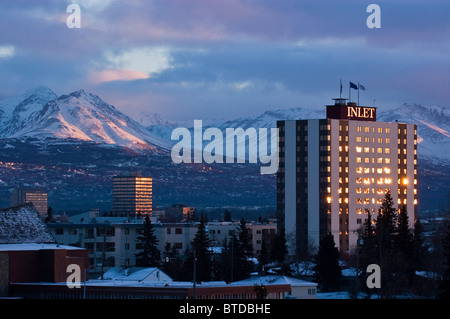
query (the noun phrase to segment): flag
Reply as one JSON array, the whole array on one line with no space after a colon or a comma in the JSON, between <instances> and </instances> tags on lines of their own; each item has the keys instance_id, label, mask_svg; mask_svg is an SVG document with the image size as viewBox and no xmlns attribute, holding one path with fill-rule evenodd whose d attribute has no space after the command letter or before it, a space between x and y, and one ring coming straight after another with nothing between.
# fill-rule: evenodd
<instances>
[{"instance_id":1,"label":"flag","mask_svg":"<svg viewBox=\"0 0 450 319\"><path fill-rule=\"evenodd\" d=\"M365 87L359 83L358 82L359 89L364 90L365 90Z\"/></svg>"},{"instance_id":2,"label":"flag","mask_svg":"<svg viewBox=\"0 0 450 319\"><path fill-rule=\"evenodd\" d=\"M357 90L358 90L358 89L357 85L351 82L350 83L350 88Z\"/></svg>"},{"instance_id":3,"label":"flag","mask_svg":"<svg viewBox=\"0 0 450 319\"><path fill-rule=\"evenodd\" d=\"M342 78L340 81L340 94L342 94L342 88L343 90L342 82Z\"/></svg>"}]
</instances>

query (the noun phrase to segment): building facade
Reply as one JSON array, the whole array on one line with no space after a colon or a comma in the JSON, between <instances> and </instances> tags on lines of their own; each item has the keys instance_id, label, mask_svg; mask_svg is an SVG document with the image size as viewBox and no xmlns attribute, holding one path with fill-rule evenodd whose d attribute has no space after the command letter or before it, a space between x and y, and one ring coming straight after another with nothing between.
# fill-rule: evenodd
<instances>
[{"instance_id":1,"label":"building facade","mask_svg":"<svg viewBox=\"0 0 450 319\"><path fill-rule=\"evenodd\" d=\"M128 172L113 177L113 210L115 214L122 215L151 214L152 212L152 178L144 176L138 172Z\"/></svg>"},{"instance_id":2,"label":"building facade","mask_svg":"<svg viewBox=\"0 0 450 319\"><path fill-rule=\"evenodd\" d=\"M292 255L306 256L318 247L319 241L326 233L331 232L340 251L344 253L351 253L356 246L359 231L370 213L375 220L387 191L391 194L397 209L406 206L411 227L416 217L417 203L417 124L376 122L376 108L356 106L356 103L346 103L345 99L335 99L335 104L327 106L327 119L293 120L277 121L280 134L280 168L277 174L277 209L280 227L284 227Z\"/></svg>"},{"instance_id":3,"label":"building facade","mask_svg":"<svg viewBox=\"0 0 450 319\"><path fill-rule=\"evenodd\" d=\"M48 204L48 196L47 192L43 189L39 188L16 188L11 192L10 199L10 206L17 206L29 203L32 203L38 212L40 216L44 216L47 214Z\"/></svg>"},{"instance_id":4,"label":"building facade","mask_svg":"<svg viewBox=\"0 0 450 319\"><path fill-rule=\"evenodd\" d=\"M48 223L47 226L57 243L84 248L88 250L90 264L95 266L94 270L98 272L102 266L107 267L132 266L136 264L136 254L140 252L141 248L136 240L143 233L143 218L113 217L99 217L99 210L92 210L71 217L69 223ZM162 223L158 222L152 217L152 223L155 235L158 241L157 247L163 259L165 250L174 250L183 254L187 249L191 249L191 244L198 230L198 222ZM273 246L277 228L276 223L269 224L255 223L247 223L246 227L249 229L254 257L259 257L263 249L267 250ZM209 222L205 226L212 247L222 247L225 240L230 241L233 235L237 233L239 222Z\"/></svg>"}]
</instances>

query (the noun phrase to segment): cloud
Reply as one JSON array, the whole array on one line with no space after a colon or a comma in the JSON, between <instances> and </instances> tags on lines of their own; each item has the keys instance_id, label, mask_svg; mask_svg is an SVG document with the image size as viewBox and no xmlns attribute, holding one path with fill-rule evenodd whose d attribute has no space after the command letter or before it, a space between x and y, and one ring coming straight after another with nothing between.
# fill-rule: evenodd
<instances>
[{"instance_id":1,"label":"cloud","mask_svg":"<svg viewBox=\"0 0 450 319\"><path fill-rule=\"evenodd\" d=\"M93 71L89 76L89 81L95 83L99 83L115 81L131 81L141 79L145 79L149 78L149 75L142 72L130 70L122 69L110 69L112 70Z\"/></svg>"},{"instance_id":2,"label":"cloud","mask_svg":"<svg viewBox=\"0 0 450 319\"><path fill-rule=\"evenodd\" d=\"M0 46L0 58L6 58L11 57L15 55L15 47L11 45L3 45L5 46Z\"/></svg>"},{"instance_id":3,"label":"cloud","mask_svg":"<svg viewBox=\"0 0 450 319\"><path fill-rule=\"evenodd\" d=\"M92 71L89 77L90 81L96 83L107 82L119 80L124 81L130 81L140 79L147 79L154 75L162 72L173 67L172 64L173 60L171 57L170 49L166 47L157 47L147 46L122 50L107 50L97 63L103 67L99 70Z\"/></svg>"}]
</instances>

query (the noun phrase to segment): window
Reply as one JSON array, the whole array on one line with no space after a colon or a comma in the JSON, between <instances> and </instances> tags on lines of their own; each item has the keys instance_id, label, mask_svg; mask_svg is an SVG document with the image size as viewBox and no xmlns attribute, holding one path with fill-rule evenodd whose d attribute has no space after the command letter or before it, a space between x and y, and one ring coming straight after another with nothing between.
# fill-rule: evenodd
<instances>
[{"instance_id":1,"label":"window","mask_svg":"<svg viewBox=\"0 0 450 319\"><path fill-rule=\"evenodd\" d=\"M382 133L383 130L382 127L378 127L377 130L378 133Z\"/></svg>"},{"instance_id":2,"label":"window","mask_svg":"<svg viewBox=\"0 0 450 319\"><path fill-rule=\"evenodd\" d=\"M370 128L368 127L364 127L364 132L369 133L370 132Z\"/></svg>"},{"instance_id":3,"label":"window","mask_svg":"<svg viewBox=\"0 0 450 319\"><path fill-rule=\"evenodd\" d=\"M361 136L357 136L356 138L356 142L362 142L362 137Z\"/></svg>"},{"instance_id":4,"label":"window","mask_svg":"<svg viewBox=\"0 0 450 319\"><path fill-rule=\"evenodd\" d=\"M385 148L385 152L386 154L390 154L390 148Z\"/></svg>"},{"instance_id":5,"label":"window","mask_svg":"<svg viewBox=\"0 0 450 319\"><path fill-rule=\"evenodd\" d=\"M356 163L361 163L361 157L356 157Z\"/></svg>"},{"instance_id":6,"label":"window","mask_svg":"<svg viewBox=\"0 0 450 319\"><path fill-rule=\"evenodd\" d=\"M363 152L362 151L362 147L357 146L356 148L356 152L359 153Z\"/></svg>"},{"instance_id":7,"label":"window","mask_svg":"<svg viewBox=\"0 0 450 319\"><path fill-rule=\"evenodd\" d=\"M357 132L362 132L362 127L361 126L357 126Z\"/></svg>"},{"instance_id":8,"label":"window","mask_svg":"<svg viewBox=\"0 0 450 319\"><path fill-rule=\"evenodd\" d=\"M365 153L369 153L370 152L370 148L369 147L365 147L364 150Z\"/></svg>"},{"instance_id":9,"label":"window","mask_svg":"<svg viewBox=\"0 0 450 319\"><path fill-rule=\"evenodd\" d=\"M178 227L176 228L175 229L175 234L182 234L183 232L182 233L183 229Z\"/></svg>"},{"instance_id":10,"label":"window","mask_svg":"<svg viewBox=\"0 0 450 319\"><path fill-rule=\"evenodd\" d=\"M390 128L385 128L385 133L388 134L390 133Z\"/></svg>"}]
</instances>

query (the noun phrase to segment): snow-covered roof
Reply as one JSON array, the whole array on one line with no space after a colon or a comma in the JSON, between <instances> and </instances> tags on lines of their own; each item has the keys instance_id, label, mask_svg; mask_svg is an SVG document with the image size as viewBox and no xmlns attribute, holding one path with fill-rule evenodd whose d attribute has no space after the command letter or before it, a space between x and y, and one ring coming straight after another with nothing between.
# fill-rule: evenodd
<instances>
[{"instance_id":1,"label":"snow-covered roof","mask_svg":"<svg viewBox=\"0 0 450 319\"><path fill-rule=\"evenodd\" d=\"M252 277L236 282L231 283L231 285L243 285L247 286L260 285L285 285L287 284L293 287L304 286L312 287L316 287L317 283L306 281L291 277L279 275L269 275L267 276L262 276Z\"/></svg>"},{"instance_id":2,"label":"snow-covered roof","mask_svg":"<svg viewBox=\"0 0 450 319\"><path fill-rule=\"evenodd\" d=\"M102 275L106 279L118 280L135 281L144 281L149 277L153 278L157 278L162 281L173 281L170 277L158 268L156 267L111 267Z\"/></svg>"},{"instance_id":3,"label":"snow-covered roof","mask_svg":"<svg viewBox=\"0 0 450 319\"><path fill-rule=\"evenodd\" d=\"M21 205L0 210L0 244L11 244L34 243L54 243L56 242L52 234L48 230L44 222L39 215L32 203Z\"/></svg>"},{"instance_id":4,"label":"snow-covered roof","mask_svg":"<svg viewBox=\"0 0 450 319\"><path fill-rule=\"evenodd\" d=\"M19 244L0 244L0 251L31 251L45 249L60 249L73 250L82 249L84 248L74 247L75 246L62 245L54 243L21 243Z\"/></svg>"}]
</instances>

